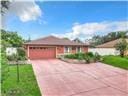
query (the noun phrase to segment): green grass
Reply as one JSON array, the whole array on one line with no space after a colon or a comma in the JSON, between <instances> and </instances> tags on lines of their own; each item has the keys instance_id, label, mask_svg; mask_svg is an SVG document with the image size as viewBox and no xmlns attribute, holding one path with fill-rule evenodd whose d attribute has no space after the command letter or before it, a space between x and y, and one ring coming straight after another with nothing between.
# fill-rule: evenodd
<instances>
[{"instance_id":1,"label":"green grass","mask_svg":"<svg viewBox=\"0 0 128 96\"><path fill-rule=\"evenodd\" d=\"M128 57L123 57L123 58L119 56L103 56L103 61L102 62L113 66L121 68L126 69L128 70Z\"/></svg>"},{"instance_id":2,"label":"green grass","mask_svg":"<svg viewBox=\"0 0 128 96\"><path fill-rule=\"evenodd\" d=\"M17 68L16 65L10 65L9 68L9 72L8 76L4 81L2 84L2 96L41 96L37 83L37 81L36 80L32 69L32 65L19 65L20 78L20 82L17 82L17 70L16 72Z\"/></svg>"}]
</instances>

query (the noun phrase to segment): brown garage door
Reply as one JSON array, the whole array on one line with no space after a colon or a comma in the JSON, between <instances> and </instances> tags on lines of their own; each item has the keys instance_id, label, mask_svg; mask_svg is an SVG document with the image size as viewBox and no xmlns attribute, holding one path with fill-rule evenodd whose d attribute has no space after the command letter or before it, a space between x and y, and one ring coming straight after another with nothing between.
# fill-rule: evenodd
<instances>
[{"instance_id":1,"label":"brown garage door","mask_svg":"<svg viewBox=\"0 0 128 96\"><path fill-rule=\"evenodd\" d=\"M56 48L54 47L30 47L29 50L29 58L32 59L49 59L56 58Z\"/></svg>"}]
</instances>

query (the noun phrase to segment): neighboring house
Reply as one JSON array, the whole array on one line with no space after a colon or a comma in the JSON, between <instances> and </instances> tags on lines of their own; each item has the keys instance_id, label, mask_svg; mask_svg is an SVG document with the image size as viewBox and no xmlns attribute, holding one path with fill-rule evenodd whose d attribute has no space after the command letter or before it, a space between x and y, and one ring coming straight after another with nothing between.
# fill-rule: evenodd
<instances>
[{"instance_id":1,"label":"neighboring house","mask_svg":"<svg viewBox=\"0 0 128 96\"><path fill-rule=\"evenodd\" d=\"M6 50L6 55L9 56L10 56L17 53L17 48L11 47L7 47Z\"/></svg>"},{"instance_id":2,"label":"neighboring house","mask_svg":"<svg viewBox=\"0 0 128 96\"><path fill-rule=\"evenodd\" d=\"M121 42L121 39L117 39L112 41L96 46L96 48L89 48L89 52L98 53L101 55L119 55L119 51L116 50L115 45L120 42ZM125 54L128 55L128 51L126 51ZM128 42L128 39L125 40Z\"/></svg>"},{"instance_id":3,"label":"neighboring house","mask_svg":"<svg viewBox=\"0 0 128 96\"><path fill-rule=\"evenodd\" d=\"M73 41L67 39L63 39L52 36L47 36L49 37L45 37L40 39L34 40L30 42L24 44L25 46L26 51L27 53L27 57L30 59L44 59L57 58L61 55L67 54L71 54L79 52L87 52L88 50L88 45L86 45L83 43L77 43Z\"/></svg>"}]
</instances>

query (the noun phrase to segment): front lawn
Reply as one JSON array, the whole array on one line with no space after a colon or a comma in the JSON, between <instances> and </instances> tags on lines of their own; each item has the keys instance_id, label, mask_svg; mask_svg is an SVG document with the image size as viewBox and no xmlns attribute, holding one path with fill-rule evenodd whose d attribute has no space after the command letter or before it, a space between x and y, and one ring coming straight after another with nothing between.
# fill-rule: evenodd
<instances>
[{"instance_id":1,"label":"front lawn","mask_svg":"<svg viewBox=\"0 0 128 96\"><path fill-rule=\"evenodd\" d=\"M127 69L128 71L128 57L123 57L123 58L119 56L103 56L103 61L102 62L113 66L118 67L125 69Z\"/></svg>"},{"instance_id":2,"label":"front lawn","mask_svg":"<svg viewBox=\"0 0 128 96\"><path fill-rule=\"evenodd\" d=\"M37 82L34 75L32 68L32 65L19 65L19 70L20 80L21 81L17 82L17 70L16 72L17 68L16 65L10 65L9 68L9 73L7 78L3 81L2 86L2 96L41 96L37 83Z\"/></svg>"}]
</instances>

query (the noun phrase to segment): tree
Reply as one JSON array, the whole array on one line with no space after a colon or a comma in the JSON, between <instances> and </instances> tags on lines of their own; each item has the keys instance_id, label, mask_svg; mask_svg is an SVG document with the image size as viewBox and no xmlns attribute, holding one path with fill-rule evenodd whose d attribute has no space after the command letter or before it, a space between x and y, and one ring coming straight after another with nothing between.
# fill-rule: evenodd
<instances>
[{"instance_id":1,"label":"tree","mask_svg":"<svg viewBox=\"0 0 128 96\"><path fill-rule=\"evenodd\" d=\"M76 38L72 41L79 43L84 43L78 38Z\"/></svg>"},{"instance_id":2,"label":"tree","mask_svg":"<svg viewBox=\"0 0 128 96\"><path fill-rule=\"evenodd\" d=\"M2 40L1 44L2 42L2 47L12 46L13 47L21 47L24 42L24 41L21 36L19 36L17 32L13 32L9 31L1 30L1 42Z\"/></svg>"},{"instance_id":3,"label":"tree","mask_svg":"<svg viewBox=\"0 0 128 96\"><path fill-rule=\"evenodd\" d=\"M121 38L121 37L128 38L128 31L119 31L117 32L111 32L106 35L102 36L97 35L92 37L93 38L89 41L93 41L90 43L92 46L96 46L110 41Z\"/></svg>"},{"instance_id":4,"label":"tree","mask_svg":"<svg viewBox=\"0 0 128 96\"><path fill-rule=\"evenodd\" d=\"M10 1L6 0L2 0L1 3L1 10L2 16L5 12L5 11L9 9L9 7Z\"/></svg>"},{"instance_id":5,"label":"tree","mask_svg":"<svg viewBox=\"0 0 128 96\"><path fill-rule=\"evenodd\" d=\"M126 40L123 38L122 39L119 43L118 42L115 46L116 50L119 50L121 58L122 57L124 57L124 53L127 49L128 48L128 44Z\"/></svg>"}]
</instances>

